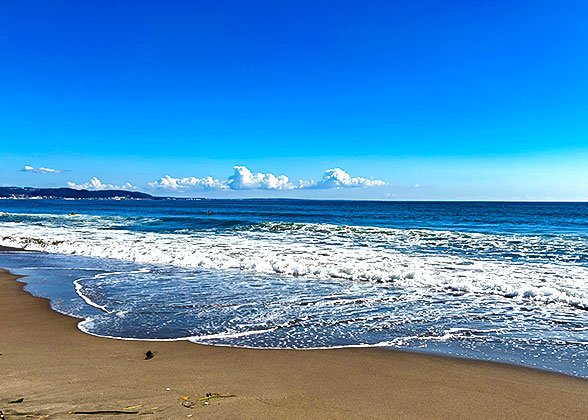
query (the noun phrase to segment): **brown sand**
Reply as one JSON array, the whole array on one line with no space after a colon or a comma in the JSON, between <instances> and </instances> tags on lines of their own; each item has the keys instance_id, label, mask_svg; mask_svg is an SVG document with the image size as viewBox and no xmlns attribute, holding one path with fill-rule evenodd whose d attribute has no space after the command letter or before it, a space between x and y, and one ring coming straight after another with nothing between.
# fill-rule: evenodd
<instances>
[{"instance_id":1,"label":"brown sand","mask_svg":"<svg viewBox=\"0 0 588 420\"><path fill-rule=\"evenodd\" d=\"M21 291L22 285L10 274L0 271L0 408L8 420L29 418L72 419L102 418L193 419L555 419L588 419L588 381L557 374L496 363L471 361L378 349L348 349L315 351L253 350L203 346L185 342L161 342L123 341L93 337L78 331L75 319L53 312L46 301ZM208 406L196 400L208 393L235 394L234 398L212 398ZM67 414L73 411L92 411L119 410L138 414ZM149 349L156 354L151 360L144 360L144 354ZM25 398L22 403L8 403L21 397Z\"/></svg>"}]
</instances>

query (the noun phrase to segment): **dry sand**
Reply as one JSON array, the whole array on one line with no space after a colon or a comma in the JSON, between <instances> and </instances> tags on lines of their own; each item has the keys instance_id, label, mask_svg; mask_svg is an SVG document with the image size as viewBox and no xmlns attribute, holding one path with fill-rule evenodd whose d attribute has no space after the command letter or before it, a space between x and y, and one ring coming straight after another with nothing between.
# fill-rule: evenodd
<instances>
[{"instance_id":1,"label":"dry sand","mask_svg":"<svg viewBox=\"0 0 588 420\"><path fill-rule=\"evenodd\" d=\"M0 270L0 407L7 420L28 418L71 419L106 418L181 419L497 419L588 419L588 381L562 375L502 364L464 360L380 349L345 349L312 351L258 350L212 347L183 342L123 341L93 337L80 332L76 326L77 320L51 311L47 301L22 292L22 284L14 281L15 277ZM196 399L208 393L234 394L234 397L209 399L209 406ZM67 414L73 411L119 410L128 414ZM151 360L144 360L144 354L149 349L156 354ZM22 397L23 403L8 403Z\"/></svg>"}]
</instances>

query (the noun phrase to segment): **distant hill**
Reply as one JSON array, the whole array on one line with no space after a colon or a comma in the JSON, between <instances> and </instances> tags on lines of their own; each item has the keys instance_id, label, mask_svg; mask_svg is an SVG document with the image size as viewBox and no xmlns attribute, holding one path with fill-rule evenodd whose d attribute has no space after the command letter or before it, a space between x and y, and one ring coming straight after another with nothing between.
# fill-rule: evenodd
<instances>
[{"instance_id":1,"label":"distant hill","mask_svg":"<svg viewBox=\"0 0 588 420\"><path fill-rule=\"evenodd\" d=\"M57 188L5 187L0 187L0 198L35 198L58 199L134 199L149 200L160 199L159 197L155 197L145 193L133 191L117 190L109 190L91 191L83 189L79 190L70 188Z\"/></svg>"}]
</instances>

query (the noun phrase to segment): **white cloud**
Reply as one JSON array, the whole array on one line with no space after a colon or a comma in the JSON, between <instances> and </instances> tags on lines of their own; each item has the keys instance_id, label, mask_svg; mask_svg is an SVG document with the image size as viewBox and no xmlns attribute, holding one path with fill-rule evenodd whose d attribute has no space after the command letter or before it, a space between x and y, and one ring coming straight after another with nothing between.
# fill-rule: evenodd
<instances>
[{"instance_id":1,"label":"white cloud","mask_svg":"<svg viewBox=\"0 0 588 420\"><path fill-rule=\"evenodd\" d=\"M104 190L111 189L134 190L139 189L135 186L134 186L128 182L120 186L111 184L105 184L100 181L97 177L93 177L89 182L78 184L70 181L67 184L70 188L81 189Z\"/></svg>"},{"instance_id":2,"label":"white cloud","mask_svg":"<svg viewBox=\"0 0 588 420\"><path fill-rule=\"evenodd\" d=\"M293 182L285 175L276 175L269 173L254 173L245 166L235 166L233 175L226 180L222 180L210 177L198 178L194 177L176 178L167 175L156 181L148 184L152 189L168 190L182 192L194 190L220 190L224 189L241 190L253 190L257 189L268 190L320 189L381 186L386 185L384 181L351 176L346 172L339 168L330 169L325 172L321 180L317 182L313 180L300 180Z\"/></svg>"},{"instance_id":3,"label":"white cloud","mask_svg":"<svg viewBox=\"0 0 588 420\"><path fill-rule=\"evenodd\" d=\"M419 188L420 186L420 184L416 183L418 184L414 184L413 187L415 188Z\"/></svg>"},{"instance_id":4,"label":"white cloud","mask_svg":"<svg viewBox=\"0 0 588 420\"><path fill-rule=\"evenodd\" d=\"M253 174L246 166L234 166L235 171L233 176L229 177L227 184L231 189L239 190L248 189L286 190L297 188L294 184L290 183L288 177L284 175L277 176L270 173L266 174L262 173Z\"/></svg>"},{"instance_id":5,"label":"white cloud","mask_svg":"<svg viewBox=\"0 0 588 420\"><path fill-rule=\"evenodd\" d=\"M151 188L158 189L179 191L183 191L191 189L196 190L223 189L228 189L227 182L218 180L211 177L198 178L194 177L178 178L174 178L168 175L167 175L159 180L148 184Z\"/></svg>"},{"instance_id":6,"label":"white cloud","mask_svg":"<svg viewBox=\"0 0 588 420\"><path fill-rule=\"evenodd\" d=\"M43 167L35 168L31 166L25 165L21 171L27 172L31 172L45 174L55 174L65 172L62 170L47 168Z\"/></svg>"},{"instance_id":7,"label":"white cloud","mask_svg":"<svg viewBox=\"0 0 588 420\"><path fill-rule=\"evenodd\" d=\"M340 168L333 168L326 171L320 181L313 185L310 185L309 188L322 188L326 189L331 188L364 187L370 187L387 185L384 181L364 178L360 177L352 177L346 172Z\"/></svg>"}]
</instances>

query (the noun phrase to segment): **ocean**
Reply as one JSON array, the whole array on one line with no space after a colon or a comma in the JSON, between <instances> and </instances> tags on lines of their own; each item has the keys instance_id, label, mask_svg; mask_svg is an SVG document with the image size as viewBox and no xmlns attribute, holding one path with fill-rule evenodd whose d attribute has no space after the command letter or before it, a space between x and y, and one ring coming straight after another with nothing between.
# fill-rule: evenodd
<instances>
[{"instance_id":1,"label":"ocean","mask_svg":"<svg viewBox=\"0 0 588 420\"><path fill-rule=\"evenodd\" d=\"M398 202L271 200L163 200L159 201L101 200L0 200L0 245L23 248L28 252L0 252L0 266L27 277L27 291L50 299L53 310L81 318L79 329L93 335L130 339L185 340L203 344L240 347L301 349L373 346L519 364L588 378L588 203L442 202Z\"/></svg>"}]
</instances>

